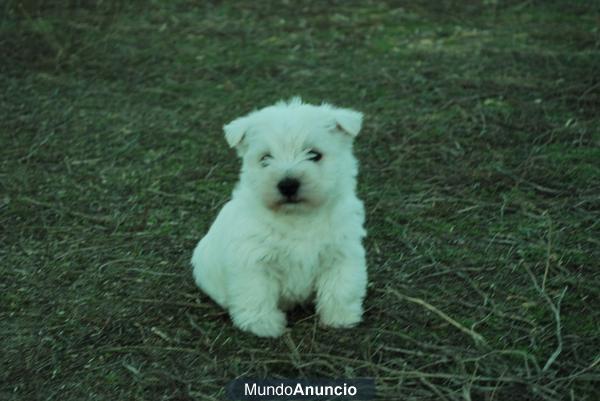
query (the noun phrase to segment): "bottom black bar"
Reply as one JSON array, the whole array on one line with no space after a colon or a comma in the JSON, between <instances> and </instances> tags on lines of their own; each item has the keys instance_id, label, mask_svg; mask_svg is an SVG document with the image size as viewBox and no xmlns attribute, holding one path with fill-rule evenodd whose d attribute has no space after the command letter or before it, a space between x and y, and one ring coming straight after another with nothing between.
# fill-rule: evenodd
<instances>
[{"instance_id":1,"label":"bottom black bar","mask_svg":"<svg viewBox=\"0 0 600 401\"><path fill-rule=\"evenodd\" d=\"M323 400L350 401L366 401L375 399L375 381L371 378L349 379L254 379L242 378L231 381L227 386L227 398L232 401L265 401L302 400L319 401Z\"/></svg>"}]
</instances>

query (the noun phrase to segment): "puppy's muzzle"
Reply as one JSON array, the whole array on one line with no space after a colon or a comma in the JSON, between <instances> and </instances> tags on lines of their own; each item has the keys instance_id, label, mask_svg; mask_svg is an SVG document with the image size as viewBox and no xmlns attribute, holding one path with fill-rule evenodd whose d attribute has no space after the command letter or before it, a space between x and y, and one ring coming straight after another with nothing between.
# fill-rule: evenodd
<instances>
[{"instance_id":1,"label":"puppy's muzzle","mask_svg":"<svg viewBox=\"0 0 600 401\"><path fill-rule=\"evenodd\" d=\"M294 178L286 177L277 184L277 187L280 193L289 201L293 201L297 194L300 187L300 181Z\"/></svg>"}]
</instances>

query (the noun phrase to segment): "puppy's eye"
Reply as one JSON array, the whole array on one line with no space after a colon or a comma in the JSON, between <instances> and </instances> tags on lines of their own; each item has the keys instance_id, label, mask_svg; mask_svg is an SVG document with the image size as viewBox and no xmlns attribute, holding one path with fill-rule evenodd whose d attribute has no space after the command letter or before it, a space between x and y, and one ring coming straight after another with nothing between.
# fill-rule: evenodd
<instances>
[{"instance_id":1,"label":"puppy's eye","mask_svg":"<svg viewBox=\"0 0 600 401\"><path fill-rule=\"evenodd\" d=\"M322 159L323 154L315 150L311 150L307 153L308 157L308 161L309 160L316 162L317 162Z\"/></svg>"},{"instance_id":2,"label":"puppy's eye","mask_svg":"<svg viewBox=\"0 0 600 401\"><path fill-rule=\"evenodd\" d=\"M268 165L269 161L272 159L272 155L268 153L266 154L264 154L260 159L260 163L264 168L264 166Z\"/></svg>"}]
</instances>

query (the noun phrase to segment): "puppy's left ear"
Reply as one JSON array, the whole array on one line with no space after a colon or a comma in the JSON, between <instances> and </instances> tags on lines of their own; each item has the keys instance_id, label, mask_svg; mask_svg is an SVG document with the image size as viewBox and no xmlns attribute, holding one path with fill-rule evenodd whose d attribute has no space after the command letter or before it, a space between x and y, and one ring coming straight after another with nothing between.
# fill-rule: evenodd
<instances>
[{"instance_id":1,"label":"puppy's left ear","mask_svg":"<svg viewBox=\"0 0 600 401\"><path fill-rule=\"evenodd\" d=\"M336 109L338 108L332 110L336 124L336 128L348 134L352 137L356 137L360 131L362 126L363 114L357 111L350 109Z\"/></svg>"}]
</instances>

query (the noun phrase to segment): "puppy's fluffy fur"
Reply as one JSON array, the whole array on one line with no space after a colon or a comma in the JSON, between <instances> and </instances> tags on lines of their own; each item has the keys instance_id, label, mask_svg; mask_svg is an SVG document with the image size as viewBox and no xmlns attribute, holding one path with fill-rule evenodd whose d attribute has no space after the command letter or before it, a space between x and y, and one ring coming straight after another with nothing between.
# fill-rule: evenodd
<instances>
[{"instance_id":1,"label":"puppy's fluffy fur","mask_svg":"<svg viewBox=\"0 0 600 401\"><path fill-rule=\"evenodd\" d=\"M198 286L222 307L228 310L235 325L258 336L275 337L283 333L287 321L283 311L296 304L314 299L322 325L336 327L351 327L362 319L362 303L366 292L367 272L362 240L365 235L363 205L355 194L357 163L352 153L352 142L362 127L362 114L353 110L337 108L326 104L318 106L303 103L298 97L254 112L233 121L224 127L227 143L236 149L243 161L240 179L231 199L221 210L206 236L197 244L192 257L193 273Z\"/></svg>"}]
</instances>

